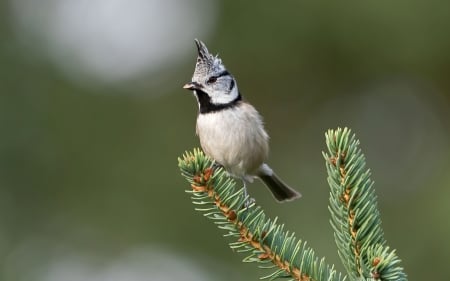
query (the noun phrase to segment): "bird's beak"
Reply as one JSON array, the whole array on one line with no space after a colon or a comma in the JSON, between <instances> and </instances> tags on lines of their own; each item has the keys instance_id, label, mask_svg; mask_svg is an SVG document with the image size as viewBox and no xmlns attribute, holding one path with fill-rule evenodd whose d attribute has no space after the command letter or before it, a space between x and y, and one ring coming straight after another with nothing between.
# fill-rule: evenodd
<instances>
[{"instance_id":1,"label":"bird's beak","mask_svg":"<svg viewBox=\"0 0 450 281\"><path fill-rule=\"evenodd\" d=\"M185 89L193 91L193 90L200 89L201 87L201 85L195 82L190 82L186 84L182 87Z\"/></svg>"}]
</instances>

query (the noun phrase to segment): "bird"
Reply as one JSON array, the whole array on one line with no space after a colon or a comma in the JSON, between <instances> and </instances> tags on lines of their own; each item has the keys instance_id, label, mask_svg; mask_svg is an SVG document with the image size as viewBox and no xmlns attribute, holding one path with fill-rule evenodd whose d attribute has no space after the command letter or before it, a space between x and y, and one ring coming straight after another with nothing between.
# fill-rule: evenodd
<instances>
[{"instance_id":1,"label":"bird","mask_svg":"<svg viewBox=\"0 0 450 281\"><path fill-rule=\"evenodd\" d=\"M271 192L274 198L279 202L291 201L302 196L299 192L285 184L273 171L266 162L269 151L269 136L264 128L263 119L256 109L242 97L235 78L226 68L219 56L210 54L205 44L199 40L194 39L198 52L194 73L190 82L184 85L183 88L192 91L198 103L198 113L196 123L196 132L200 140L201 146L206 155L210 157L219 165L223 167L230 175L243 181L245 195L248 196L246 183L252 183L256 177L261 179Z\"/></svg>"}]
</instances>

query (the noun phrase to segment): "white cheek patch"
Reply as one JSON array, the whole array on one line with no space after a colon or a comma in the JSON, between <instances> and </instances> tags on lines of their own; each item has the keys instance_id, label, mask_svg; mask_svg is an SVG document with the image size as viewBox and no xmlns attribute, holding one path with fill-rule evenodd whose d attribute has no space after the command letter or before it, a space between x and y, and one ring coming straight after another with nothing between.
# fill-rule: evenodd
<instances>
[{"instance_id":1,"label":"white cheek patch","mask_svg":"<svg viewBox=\"0 0 450 281\"><path fill-rule=\"evenodd\" d=\"M235 85L231 92L217 91L211 95L211 102L214 104L227 104L233 101L239 96L239 92L237 86Z\"/></svg>"}]
</instances>

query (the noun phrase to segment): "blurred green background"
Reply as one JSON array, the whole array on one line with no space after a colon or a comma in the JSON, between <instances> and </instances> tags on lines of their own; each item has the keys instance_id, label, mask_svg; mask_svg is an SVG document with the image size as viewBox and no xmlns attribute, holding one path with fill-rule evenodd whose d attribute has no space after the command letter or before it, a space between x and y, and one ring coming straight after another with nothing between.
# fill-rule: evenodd
<instances>
[{"instance_id":1,"label":"blurred green background","mask_svg":"<svg viewBox=\"0 0 450 281\"><path fill-rule=\"evenodd\" d=\"M196 102L191 93L180 88L192 77L196 55L193 38L203 39L212 53L219 53L227 67L237 78L241 92L263 115L271 140L270 164L284 180L302 192L303 199L287 204L277 204L260 182L250 185L249 191L271 216L277 216L338 270L343 271L335 247L327 209L328 195L325 166L321 151L325 149L324 132L329 128L348 126L357 134L373 175L387 241L396 249L411 280L445 280L450 253L450 172L450 2L446 1L264 1L252 2L193 0L188 1L100 0L11 0L0 2L0 280L70 280L257 280L264 272L240 261L244 257L231 252L220 230L196 212L184 190L189 188L177 169L177 156L200 145L195 134Z\"/></svg>"}]
</instances>

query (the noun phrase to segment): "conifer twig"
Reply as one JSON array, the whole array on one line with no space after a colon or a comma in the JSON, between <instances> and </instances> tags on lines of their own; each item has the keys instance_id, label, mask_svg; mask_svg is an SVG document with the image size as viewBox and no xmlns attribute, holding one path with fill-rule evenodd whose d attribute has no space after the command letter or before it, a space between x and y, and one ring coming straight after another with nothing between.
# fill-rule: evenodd
<instances>
[{"instance_id":1,"label":"conifer twig","mask_svg":"<svg viewBox=\"0 0 450 281\"><path fill-rule=\"evenodd\" d=\"M381 219L374 188L374 183L370 178L370 170L366 168L365 158L359 147L359 140L356 140L355 135L351 135L351 130L338 128L337 130L329 130L326 134L326 142L328 149L328 153L323 153L326 160L326 165L328 173L328 182L330 186L330 203L329 208L332 218L331 223L335 232L335 239L339 255L351 279L370 278L377 280L406 280L406 276L403 272L403 268L398 266L399 260L394 251L389 251L381 226Z\"/></svg>"},{"instance_id":2,"label":"conifer twig","mask_svg":"<svg viewBox=\"0 0 450 281\"><path fill-rule=\"evenodd\" d=\"M306 242L296 239L294 233L285 230L284 225L278 223L277 218L273 219L267 218L263 209L254 203L249 204L243 188L236 188L236 182L223 169L214 167L214 162L196 148L193 152L186 152L179 160L179 167L182 174L191 185L190 193L194 208L227 232L223 235L236 239L229 244L234 251L248 253L243 262L256 262L260 268L271 268L275 271L261 278L266 279L288 278L292 280L341 281L347 278L325 263L324 259L318 259L312 248L306 246ZM322 153L326 161L330 191L329 209L331 214L331 222L339 255L350 280L363 280L404 281L408 278L399 265L400 261L394 250L390 250L384 237L373 182L370 178L370 171L365 168L365 158L359 147L359 142L348 128L335 130L329 130L326 134L327 153Z\"/></svg>"},{"instance_id":3,"label":"conifer twig","mask_svg":"<svg viewBox=\"0 0 450 281\"><path fill-rule=\"evenodd\" d=\"M222 169L214 169L212 160L207 157L199 150L187 153L178 161L183 176L190 182L192 190L186 191L192 195L193 203L197 206L196 210L204 213L204 215L215 222L219 227L227 232L225 236L233 237L237 240L230 243L230 247L235 251L248 253L248 257L244 258L244 262L257 262L261 268L275 268L273 272L263 277L272 280L278 278L290 278L290 280L300 280L304 281L315 280L330 280L339 281L345 279L331 267L326 265L323 258L319 260L312 249L306 246L306 242L296 239L293 233L284 229L284 225L277 222L277 218L273 219L266 218L265 213L261 207L253 204L246 206L247 199L244 195L243 189L237 189L235 181Z\"/></svg>"}]
</instances>

